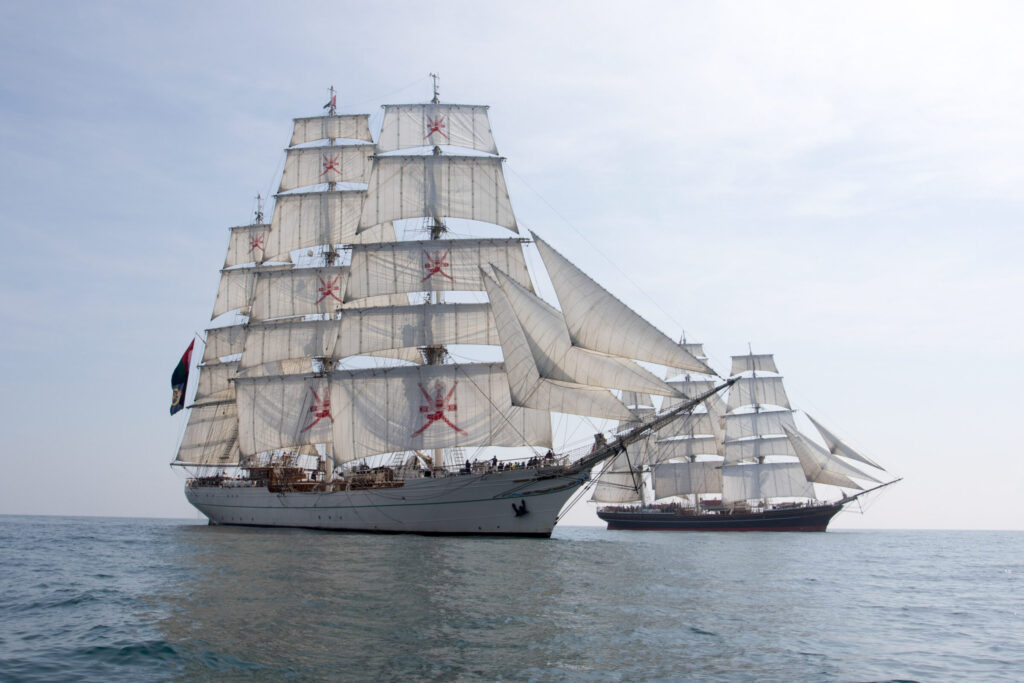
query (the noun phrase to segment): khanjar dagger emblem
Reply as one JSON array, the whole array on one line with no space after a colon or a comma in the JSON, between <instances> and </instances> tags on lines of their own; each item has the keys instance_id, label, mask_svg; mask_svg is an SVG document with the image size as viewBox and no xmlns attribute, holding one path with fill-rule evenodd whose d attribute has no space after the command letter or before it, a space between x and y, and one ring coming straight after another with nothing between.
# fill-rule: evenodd
<instances>
[{"instance_id":1,"label":"khanjar dagger emblem","mask_svg":"<svg viewBox=\"0 0 1024 683\"><path fill-rule=\"evenodd\" d=\"M438 380L435 384L433 397L420 383L418 385L427 403L419 407L419 411L427 418L427 422L410 436L417 436L422 433L435 422L442 422L458 433L465 435L468 434L451 421L445 414L457 412L457 404L453 402L449 403L453 396L458 383L457 380L445 395L443 383Z\"/></svg>"},{"instance_id":2,"label":"khanjar dagger emblem","mask_svg":"<svg viewBox=\"0 0 1024 683\"><path fill-rule=\"evenodd\" d=\"M427 140L433 133L437 133L445 137L446 141L450 142L450 138L445 132L446 125L444 116L439 115L433 118L428 117L427 124L427 132L423 140Z\"/></svg>"},{"instance_id":3,"label":"khanjar dagger emblem","mask_svg":"<svg viewBox=\"0 0 1024 683\"><path fill-rule=\"evenodd\" d=\"M435 275L440 275L453 282L456 280L443 270L451 267L448 259L449 251L430 253L424 250L423 252L424 260L424 269L428 272L421 280L421 282L425 281Z\"/></svg>"},{"instance_id":4,"label":"khanjar dagger emblem","mask_svg":"<svg viewBox=\"0 0 1024 683\"><path fill-rule=\"evenodd\" d=\"M333 418L331 414L329 390L323 389L324 395L322 399L312 387L310 389L314 400L308 411L314 419L311 423L301 430L300 433L309 430L325 418L333 422Z\"/></svg>"},{"instance_id":5,"label":"khanjar dagger emblem","mask_svg":"<svg viewBox=\"0 0 1024 683\"><path fill-rule=\"evenodd\" d=\"M320 286L317 290L320 296L315 303L319 303L329 296L340 303L343 303L341 299L336 295L341 291L338 283L340 276L336 276L335 278L325 281L324 278L318 278L320 282Z\"/></svg>"},{"instance_id":6,"label":"khanjar dagger emblem","mask_svg":"<svg viewBox=\"0 0 1024 683\"><path fill-rule=\"evenodd\" d=\"M249 253L252 254L258 249L265 254L265 247L264 243L265 237L265 233L254 233L249 236Z\"/></svg>"},{"instance_id":7,"label":"khanjar dagger emblem","mask_svg":"<svg viewBox=\"0 0 1024 683\"><path fill-rule=\"evenodd\" d=\"M329 156L325 154L322 158L322 168L321 177L329 173L328 172L333 171L340 176L341 172L339 165L339 155Z\"/></svg>"}]
</instances>

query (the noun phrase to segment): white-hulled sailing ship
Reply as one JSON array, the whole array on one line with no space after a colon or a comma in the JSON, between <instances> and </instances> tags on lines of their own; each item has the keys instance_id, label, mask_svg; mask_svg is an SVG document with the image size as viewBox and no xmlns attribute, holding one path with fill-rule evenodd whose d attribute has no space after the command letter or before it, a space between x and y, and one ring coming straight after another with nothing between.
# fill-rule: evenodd
<instances>
[{"instance_id":1,"label":"white-hulled sailing ship","mask_svg":"<svg viewBox=\"0 0 1024 683\"><path fill-rule=\"evenodd\" d=\"M799 430L773 355L752 353L732 357L731 384L726 401L715 392L697 409L683 414L629 447L606 465L590 500L613 505L599 508L598 515L613 529L652 530L823 531L837 513L860 496L899 480L880 481L883 468L848 445L808 414L808 419L828 447L823 447ZM714 386L713 378L688 375L668 383L685 396L701 396ZM649 398L623 394L624 401L653 414L655 408ZM819 499L814 488L817 483L841 492L840 498ZM694 356L705 360L701 344L683 345ZM662 412L671 411L680 399L665 398ZM865 489L861 482L875 485Z\"/></svg>"},{"instance_id":2,"label":"white-hulled sailing ship","mask_svg":"<svg viewBox=\"0 0 1024 683\"><path fill-rule=\"evenodd\" d=\"M713 395L716 387L690 399L634 361L646 361L682 371L711 372L708 367L628 308L537 236L531 241L507 233L519 233L485 106L440 104L435 83L432 103L385 106L380 133L374 143L367 114L337 115L333 91L327 115L296 119L270 223L258 208L254 224L233 228L212 317L234 313L234 323L208 329L196 393L174 464L191 468L185 496L214 524L303 527L388 532L549 536L566 501L586 483L589 470ZM573 452L553 453L552 413L632 422L632 427ZM528 244L536 247L556 292L560 309L537 297L523 251ZM669 397L679 405L657 416L631 411L611 390Z\"/></svg>"}]
</instances>

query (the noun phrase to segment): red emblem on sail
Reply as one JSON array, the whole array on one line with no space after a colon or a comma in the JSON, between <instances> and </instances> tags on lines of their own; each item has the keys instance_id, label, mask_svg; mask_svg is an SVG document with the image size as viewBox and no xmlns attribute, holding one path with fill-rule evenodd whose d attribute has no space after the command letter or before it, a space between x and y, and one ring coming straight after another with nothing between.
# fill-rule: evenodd
<instances>
[{"instance_id":1,"label":"red emblem on sail","mask_svg":"<svg viewBox=\"0 0 1024 683\"><path fill-rule=\"evenodd\" d=\"M445 117L440 115L435 118L428 117L427 124L427 132L424 138L424 140L428 139L433 133L438 133L443 136L444 136L447 141L451 141L449 137L445 132L446 125L445 122Z\"/></svg>"},{"instance_id":2,"label":"red emblem on sail","mask_svg":"<svg viewBox=\"0 0 1024 683\"><path fill-rule=\"evenodd\" d=\"M265 253L265 245L264 247L265 233L255 233L250 235L249 240L250 247L249 249L249 253L253 253L257 249Z\"/></svg>"},{"instance_id":3,"label":"red emblem on sail","mask_svg":"<svg viewBox=\"0 0 1024 683\"><path fill-rule=\"evenodd\" d=\"M329 171L333 171L339 175L341 175L341 171L339 165L339 155L329 156L325 154L322 158L322 163L323 169L320 175L325 176Z\"/></svg>"},{"instance_id":4,"label":"red emblem on sail","mask_svg":"<svg viewBox=\"0 0 1024 683\"><path fill-rule=\"evenodd\" d=\"M322 296L314 303L319 303L329 296L340 303L343 303L341 299L336 295L341 291L338 283L340 276L336 276L336 277L327 281L318 277L321 285L318 289L318 293Z\"/></svg>"},{"instance_id":5,"label":"red emblem on sail","mask_svg":"<svg viewBox=\"0 0 1024 683\"><path fill-rule=\"evenodd\" d=\"M420 405L419 412L424 414L428 422L410 436L416 436L422 433L435 422L442 422L458 433L464 435L468 433L461 429L448 418L446 413L457 411L457 404L453 402L449 403L453 396L458 383L457 380L445 395L443 384L438 380L435 384L435 395L431 396L422 384L418 385L426 400L428 405Z\"/></svg>"},{"instance_id":6,"label":"red emblem on sail","mask_svg":"<svg viewBox=\"0 0 1024 683\"><path fill-rule=\"evenodd\" d=\"M453 282L456 280L443 270L451 267L448 259L449 251L429 253L423 250L423 255L425 260L424 267L427 273L421 280L421 282L425 281L435 275L440 275Z\"/></svg>"},{"instance_id":7,"label":"red emblem on sail","mask_svg":"<svg viewBox=\"0 0 1024 683\"><path fill-rule=\"evenodd\" d=\"M300 433L307 431L324 419L329 419L333 423L333 418L331 414L329 393L325 388L324 395L322 399L311 386L310 390L313 395L314 403L309 407L308 411L314 419L309 425L302 429Z\"/></svg>"}]
</instances>

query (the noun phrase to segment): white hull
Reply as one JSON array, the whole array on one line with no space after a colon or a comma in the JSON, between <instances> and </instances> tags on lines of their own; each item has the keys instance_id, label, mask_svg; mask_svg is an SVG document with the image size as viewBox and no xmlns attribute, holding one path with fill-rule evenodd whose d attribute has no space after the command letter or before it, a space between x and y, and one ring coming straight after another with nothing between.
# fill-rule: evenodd
<instances>
[{"instance_id":1,"label":"white hull","mask_svg":"<svg viewBox=\"0 0 1024 683\"><path fill-rule=\"evenodd\" d=\"M532 470L513 470L483 474L467 474L436 478L409 479L403 486L393 488L329 492L270 492L267 487L248 486L243 482L228 481L223 486L185 486L188 501L209 518L210 524L290 527L396 533L510 535L550 536L563 505L585 481L584 474L567 474L539 479ZM525 501L526 514L517 515L513 505L520 509Z\"/></svg>"}]
</instances>

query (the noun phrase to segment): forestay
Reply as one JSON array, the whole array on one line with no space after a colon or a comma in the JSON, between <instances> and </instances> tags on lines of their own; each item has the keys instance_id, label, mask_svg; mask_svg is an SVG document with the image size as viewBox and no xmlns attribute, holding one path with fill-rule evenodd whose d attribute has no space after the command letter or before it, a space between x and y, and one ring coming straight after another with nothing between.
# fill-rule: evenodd
<instances>
[{"instance_id":1,"label":"forestay","mask_svg":"<svg viewBox=\"0 0 1024 683\"><path fill-rule=\"evenodd\" d=\"M766 463L762 464L728 465L721 467L722 481L723 503L727 505L746 500L786 497L807 498L815 498L813 486L805 477L800 465L796 463Z\"/></svg>"},{"instance_id":2,"label":"forestay","mask_svg":"<svg viewBox=\"0 0 1024 683\"><path fill-rule=\"evenodd\" d=\"M333 139L340 138L372 142L372 138L369 128L369 114L308 117L294 119L293 133L289 146L294 146L324 139Z\"/></svg>"},{"instance_id":3,"label":"forestay","mask_svg":"<svg viewBox=\"0 0 1024 683\"><path fill-rule=\"evenodd\" d=\"M597 387L612 388L671 396L675 392L665 383L643 368L625 358L617 358L573 346L564 320L560 312L500 272L495 272L502 290L524 334L535 364L542 378Z\"/></svg>"},{"instance_id":4,"label":"forestay","mask_svg":"<svg viewBox=\"0 0 1024 683\"><path fill-rule=\"evenodd\" d=\"M829 453L809 440L797 431L786 428L786 433L800 462L802 468L807 479L816 483L833 485L847 488L862 489L860 485L851 479L851 477L877 482L876 478L866 474Z\"/></svg>"},{"instance_id":5,"label":"forestay","mask_svg":"<svg viewBox=\"0 0 1024 683\"><path fill-rule=\"evenodd\" d=\"M328 183L346 182L361 183L367 182L371 165L371 158L375 150L374 145L341 145L326 147L295 148L286 150L285 166L278 192L283 192L302 187Z\"/></svg>"},{"instance_id":6,"label":"forestay","mask_svg":"<svg viewBox=\"0 0 1024 683\"><path fill-rule=\"evenodd\" d=\"M696 372L715 374L712 370L694 357L598 284L536 235L532 234L555 289L570 337L574 345L598 352L645 361Z\"/></svg>"},{"instance_id":7,"label":"forestay","mask_svg":"<svg viewBox=\"0 0 1024 683\"><path fill-rule=\"evenodd\" d=\"M872 460L852 448L811 416L807 415L808 419L812 422L828 446L830 451L834 455L841 455L850 458L879 469L884 469Z\"/></svg>"},{"instance_id":8,"label":"forestay","mask_svg":"<svg viewBox=\"0 0 1024 683\"><path fill-rule=\"evenodd\" d=\"M483 291L484 287L481 277L481 267L495 265L523 285L532 287L519 239L458 240L396 242L353 246L351 266L352 270L346 300L392 293L442 291Z\"/></svg>"},{"instance_id":9,"label":"forestay","mask_svg":"<svg viewBox=\"0 0 1024 683\"><path fill-rule=\"evenodd\" d=\"M586 386L542 378L524 332L501 286L488 275L483 274L484 280L498 332L514 405L570 414L583 415L626 421L635 419L634 415L606 389Z\"/></svg>"},{"instance_id":10,"label":"forestay","mask_svg":"<svg viewBox=\"0 0 1024 683\"><path fill-rule=\"evenodd\" d=\"M445 217L470 219L492 223L518 232L502 169L502 159L495 157L436 156L378 156L375 161L368 183L368 193L363 208L359 231L380 223L401 219L425 217L439 219Z\"/></svg>"},{"instance_id":11,"label":"forestay","mask_svg":"<svg viewBox=\"0 0 1024 683\"><path fill-rule=\"evenodd\" d=\"M378 149L383 152L415 147L451 145L494 154L498 153L489 123L486 105L429 104L385 105L382 127L378 140Z\"/></svg>"}]
</instances>

